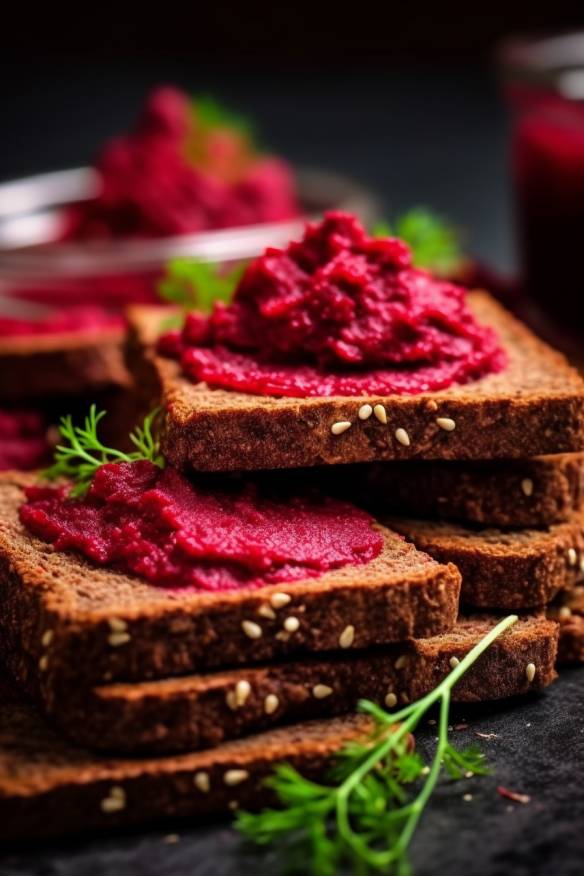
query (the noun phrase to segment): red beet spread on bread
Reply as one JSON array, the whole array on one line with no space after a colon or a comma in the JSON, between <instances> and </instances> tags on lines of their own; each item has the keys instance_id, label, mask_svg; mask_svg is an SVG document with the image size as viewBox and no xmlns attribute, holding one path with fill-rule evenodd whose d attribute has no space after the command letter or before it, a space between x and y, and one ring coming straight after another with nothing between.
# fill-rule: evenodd
<instances>
[{"instance_id":1,"label":"red beet spread on bread","mask_svg":"<svg viewBox=\"0 0 584 876\"><path fill-rule=\"evenodd\" d=\"M68 499L68 488L34 487L27 489L27 502L19 509L22 522L35 535L55 545L58 550L76 550L95 563L131 573L159 586L205 591L219 591L256 587L314 577L333 569L370 562L381 552L383 542L369 515L347 503L308 494L277 498L262 494L258 486L234 483L229 487L208 489L191 482L171 467L163 470L146 460L132 463L107 464L98 469L89 492L83 499Z\"/></svg>"},{"instance_id":2,"label":"red beet spread on bread","mask_svg":"<svg viewBox=\"0 0 584 876\"><path fill-rule=\"evenodd\" d=\"M478 323L466 302L466 290L414 267L408 246L397 238L370 238L354 216L331 211L319 224L308 224L303 239L283 249L270 248L247 267L230 304L216 303L210 317L190 314L181 333L167 334L160 339L159 352L179 358L185 373L195 381L206 381L210 386L256 394L305 397L316 396L409 393L433 391L475 380L503 369L507 359L493 330Z\"/></svg>"}]
</instances>

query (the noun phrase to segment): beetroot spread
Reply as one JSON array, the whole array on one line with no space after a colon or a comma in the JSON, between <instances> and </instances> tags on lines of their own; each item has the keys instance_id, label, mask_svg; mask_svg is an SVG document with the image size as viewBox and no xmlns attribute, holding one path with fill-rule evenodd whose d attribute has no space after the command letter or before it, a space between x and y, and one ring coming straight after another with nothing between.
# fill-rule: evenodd
<instances>
[{"instance_id":1,"label":"beetroot spread","mask_svg":"<svg viewBox=\"0 0 584 876\"><path fill-rule=\"evenodd\" d=\"M413 267L409 248L397 238L370 239L353 216L330 212L320 224L308 225L303 239L283 250L271 248L250 264L237 287L231 304L217 303L208 319L191 313L181 333L162 337L159 351L180 358L184 372L195 381L205 381L212 386L266 395L311 396L412 393L442 389L456 383L466 383L502 369L507 360L492 329L478 324L466 302L466 290Z\"/></svg>"},{"instance_id":2,"label":"beetroot spread","mask_svg":"<svg viewBox=\"0 0 584 876\"><path fill-rule=\"evenodd\" d=\"M150 96L134 130L107 143L95 165L101 179L101 192L96 199L70 209L63 239L75 240L176 235L287 219L299 215L292 172L282 160L255 152L248 134L219 119L204 119L204 103L194 104L181 92L169 87L155 89Z\"/></svg>"},{"instance_id":3,"label":"beetroot spread","mask_svg":"<svg viewBox=\"0 0 584 876\"><path fill-rule=\"evenodd\" d=\"M264 496L258 487L250 484L210 490L193 484L172 468L161 470L147 460L133 463L107 464L98 469L87 497L80 500L68 498L66 488L34 487L27 489L27 502L20 509L21 520L31 532L62 550L76 550L96 563L132 573L160 586L208 591L221 591L308 578L347 564L363 564L378 556L383 541L367 514L344 502L309 495L293 496L286 501Z\"/></svg>"},{"instance_id":4,"label":"beetroot spread","mask_svg":"<svg viewBox=\"0 0 584 876\"><path fill-rule=\"evenodd\" d=\"M16 410L0 410L0 470L29 470L39 467L48 461L49 454L49 444L47 438L47 424L43 415L34 411Z\"/></svg>"},{"instance_id":5,"label":"beetroot spread","mask_svg":"<svg viewBox=\"0 0 584 876\"><path fill-rule=\"evenodd\" d=\"M65 333L101 331L111 329L123 328L124 321L121 315L114 314L101 307L80 305L62 309L47 309L46 316L41 312L41 318L33 320L0 316L0 337L17 337L61 334Z\"/></svg>"}]
</instances>

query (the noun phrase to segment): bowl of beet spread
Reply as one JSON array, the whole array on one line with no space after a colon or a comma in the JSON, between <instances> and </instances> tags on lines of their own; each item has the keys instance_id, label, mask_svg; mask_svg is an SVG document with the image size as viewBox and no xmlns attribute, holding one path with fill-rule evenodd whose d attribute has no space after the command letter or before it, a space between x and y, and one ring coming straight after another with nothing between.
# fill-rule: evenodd
<instances>
[{"instance_id":1,"label":"bowl of beet spread","mask_svg":"<svg viewBox=\"0 0 584 876\"><path fill-rule=\"evenodd\" d=\"M395 237L370 237L354 215L329 211L321 222L307 224L301 239L282 248L269 248L246 267L230 303L216 302L210 315L188 314L182 329L161 336L158 351L179 360L184 373L195 382L203 381L212 387L261 395L307 397L406 394L433 391L476 380L505 368L506 356L493 329L478 322L469 305L465 289L413 266L409 246Z\"/></svg>"},{"instance_id":2,"label":"bowl of beet spread","mask_svg":"<svg viewBox=\"0 0 584 876\"><path fill-rule=\"evenodd\" d=\"M94 563L138 576L159 587L194 591L227 591L314 578L331 570L370 562L382 552L383 540L370 515L348 503L309 492L274 495L253 482L236 483L210 488L185 477L172 467L161 469L147 460L128 463L105 464L97 470L88 493L82 498L71 498L67 487L36 486L28 488L19 514L22 522L32 534L54 545L57 550L74 551Z\"/></svg>"},{"instance_id":3,"label":"bowl of beet spread","mask_svg":"<svg viewBox=\"0 0 584 876\"><path fill-rule=\"evenodd\" d=\"M265 153L257 147L248 125L207 98L194 99L173 87L159 87L149 95L133 127L106 143L98 152L92 167L44 175L0 185L0 337L60 332L63 309L69 309L68 331L87 328L90 307L92 324L98 329L129 303L150 303L157 300L157 286L169 260L182 257L223 265L254 257L268 245L282 245L302 228L303 218L339 204L356 210L369 219L374 215L370 196L350 181L320 172L296 172L283 158Z\"/></svg>"}]
</instances>

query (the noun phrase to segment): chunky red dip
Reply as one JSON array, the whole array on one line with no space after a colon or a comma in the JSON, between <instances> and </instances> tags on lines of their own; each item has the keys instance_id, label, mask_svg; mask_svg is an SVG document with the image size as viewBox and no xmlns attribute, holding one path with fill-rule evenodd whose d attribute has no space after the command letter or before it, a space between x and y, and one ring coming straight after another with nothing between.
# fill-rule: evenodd
<instances>
[{"instance_id":1,"label":"chunky red dip","mask_svg":"<svg viewBox=\"0 0 584 876\"><path fill-rule=\"evenodd\" d=\"M101 307L89 305L85 306L80 305L62 309L47 308L46 314L42 311L39 319L31 319L0 316L0 337L16 337L65 334L98 331L112 329L123 328L124 320L121 315L113 313Z\"/></svg>"},{"instance_id":2,"label":"chunky red dip","mask_svg":"<svg viewBox=\"0 0 584 876\"><path fill-rule=\"evenodd\" d=\"M76 550L95 563L137 575L161 587L213 591L251 588L309 578L349 564L366 564L381 552L382 538L367 514L346 503L307 494L278 499L263 493L258 486L250 484L211 489L193 484L172 468L160 469L148 461L131 463L107 464L98 469L88 493L83 499L69 499L67 488L31 487L26 492L27 502L20 507L21 522L33 533L61 550Z\"/></svg>"},{"instance_id":3,"label":"chunky red dip","mask_svg":"<svg viewBox=\"0 0 584 876\"><path fill-rule=\"evenodd\" d=\"M412 266L410 249L398 238L370 238L354 216L331 211L320 224L308 224L303 239L283 249L270 248L249 265L237 287L231 304L216 303L211 315L190 314L181 333L167 334L160 339L159 351L180 359L184 372L195 381L205 381L212 386L258 394L284 396L314 396L421 393L475 380L505 367L506 357L493 330L478 323L466 302L466 290Z\"/></svg>"},{"instance_id":4,"label":"chunky red dip","mask_svg":"<svg viewBox=\"0 0 584 876\"><path fill-rule=\"evenodd\" d=\"M49 443L47 439L47 424L44 416L34 411L22 410L0 410L0 470L30 470L41 466L47 463L50 452Z\"/></svg>"},{"instance_id":5,"label":"chunky red dip","mask_svg":"<svg viewBox=\"0 0 584 876\"><path fill-rule=\"evenodd\" d=\"M203 117L203 104L192 103L185 94L171 87L161 87L151 93L134 129L106 144L97 159L95 166L101 180L101 191L96 199L70 209L63 237L69 240L105 239L125 237L152 237L183 234L288 219L300 214L292 171L283 160L257 153L246 133L220 120L211 123Z\"/></svg>"}]
</instances>

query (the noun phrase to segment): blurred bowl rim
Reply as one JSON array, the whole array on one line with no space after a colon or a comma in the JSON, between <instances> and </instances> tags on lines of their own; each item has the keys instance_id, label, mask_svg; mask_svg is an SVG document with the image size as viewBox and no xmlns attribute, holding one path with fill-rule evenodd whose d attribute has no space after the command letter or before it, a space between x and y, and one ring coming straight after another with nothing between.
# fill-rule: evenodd
<instances>
[{"instance_id":1,"label":"blurred bowl rim","mask_svg":"<svg viewBox=\"0 0 584 876\"><path fill-rule=\"evenodd\" d=\"M98 191L99 177L89 166L25 177L0 184L0 278L16 281L23 278L82 276L117 272L148 271L175 257L187 257L208 262L222 262L251 258L259 254L268 246L282 246L301 232L307 219L317 218L326 209L338 209L355 213L366 223L374 221L380 213L378 200L364 186L343 175L311 168L300 168L295 173L301 202L305 212L300 217L280 222L259 224L164 238L125 239L74 243L51 243L50 230L57 231L62 209L67 205L91 199Z\"/></svg>"}]
</instances>

